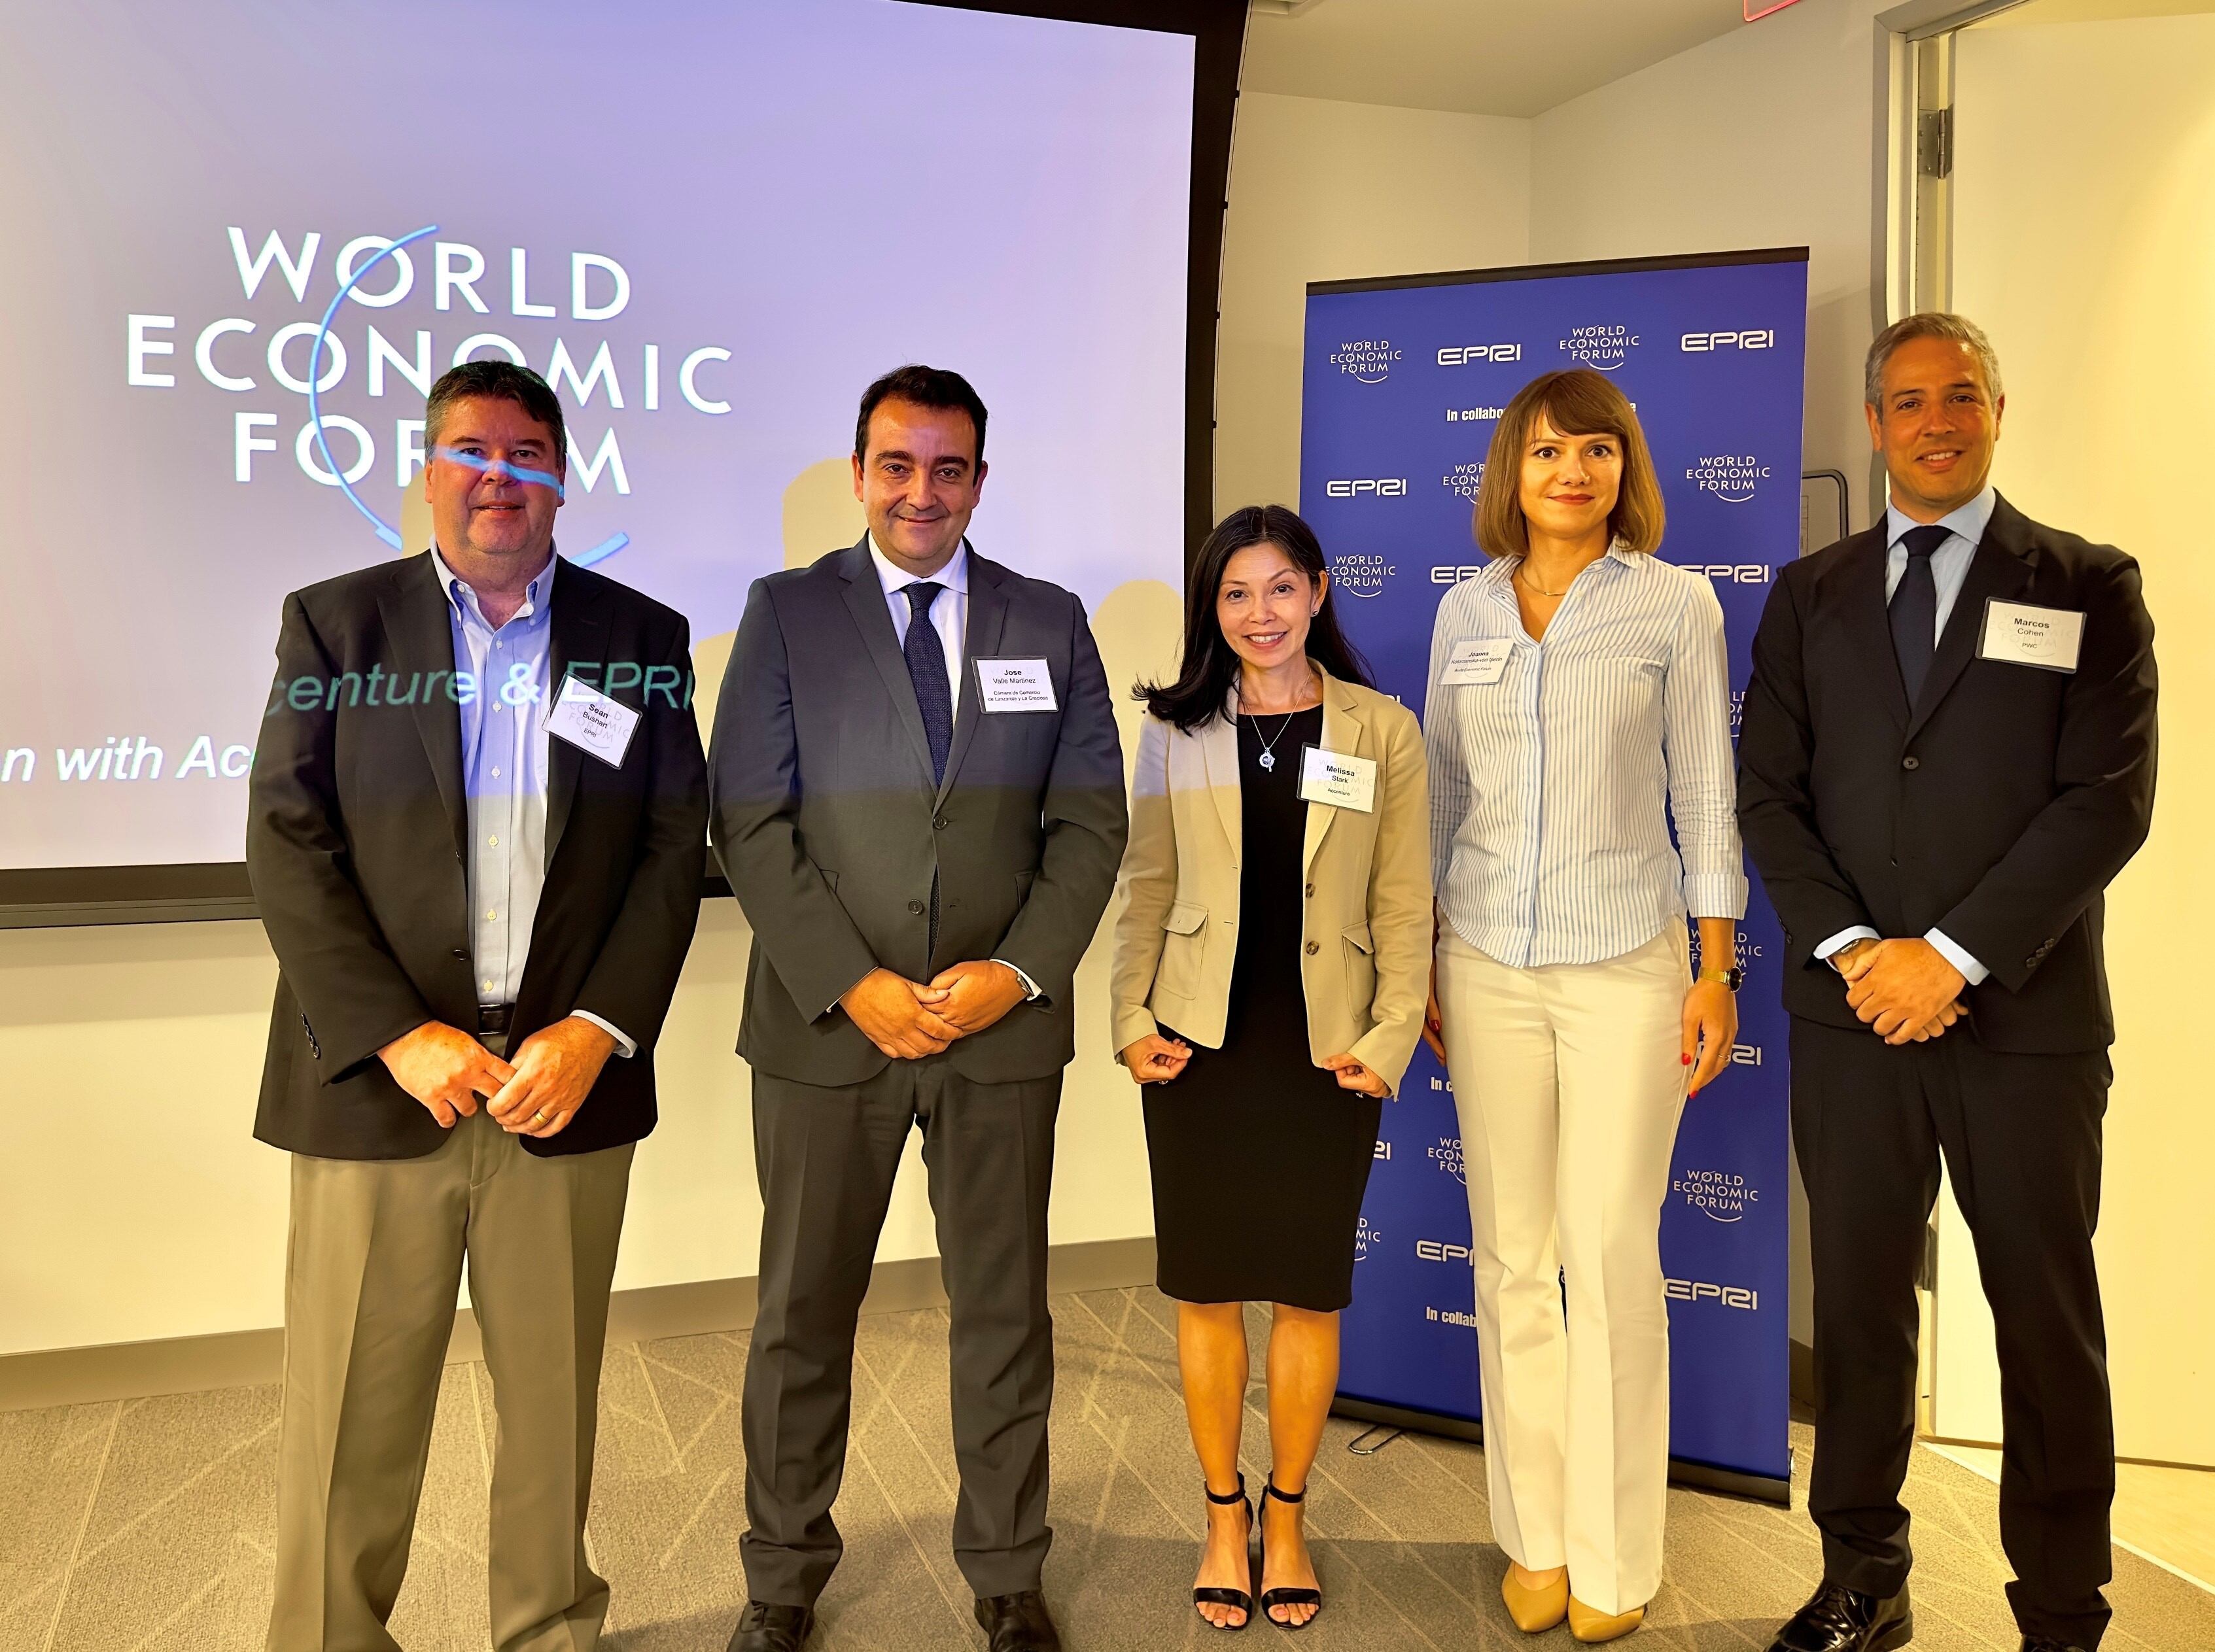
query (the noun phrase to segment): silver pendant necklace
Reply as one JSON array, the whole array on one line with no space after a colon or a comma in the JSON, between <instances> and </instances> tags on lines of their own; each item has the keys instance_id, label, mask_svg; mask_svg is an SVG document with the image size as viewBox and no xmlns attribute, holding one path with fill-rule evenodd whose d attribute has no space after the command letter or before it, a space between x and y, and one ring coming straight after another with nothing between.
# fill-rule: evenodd
<instances>
[{"instance_id":1,"label":"silver pendant necklace","mask_svg":"<svg viewBox=\"0 0 2215 1652\"><path fill-rule=\"evenodd\" d=\"M1288 727L1292 717L1298 713L1288 713L1275 735L1262 740L1263 748L1258 758L1259 764L1265 772L1273 771L1277 762L1273 754L1273 746L1283 736ZM1249 713L1258 740L1262 738L1259 719Z\"/></svg>"}]
</instances>

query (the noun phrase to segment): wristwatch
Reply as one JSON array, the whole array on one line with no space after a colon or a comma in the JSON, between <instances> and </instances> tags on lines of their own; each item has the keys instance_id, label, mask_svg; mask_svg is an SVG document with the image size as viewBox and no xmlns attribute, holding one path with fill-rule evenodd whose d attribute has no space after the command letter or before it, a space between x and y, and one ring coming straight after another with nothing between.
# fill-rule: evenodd
<instances>
[{"instance_id":1,"label":"wristwatch","mask_svg":"<svg viewBox=\"0 0 2215 1652\"><path fill-rule=\"evenodd\" d=\"M1704 969L1699 978L1702 982L1715 981L1723 982L1735 994L1742 986L1745 973L1742 968L1734 965L1726 969Z\"/></svg>"}]
</instances>

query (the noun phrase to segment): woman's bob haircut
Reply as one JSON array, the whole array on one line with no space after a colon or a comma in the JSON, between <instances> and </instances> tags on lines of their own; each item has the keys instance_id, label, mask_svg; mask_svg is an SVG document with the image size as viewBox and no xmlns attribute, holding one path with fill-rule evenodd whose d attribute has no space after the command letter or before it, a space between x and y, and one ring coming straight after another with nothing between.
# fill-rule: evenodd
<instances>
[{"instance_id":1,"label":"woman's bob haircut","mask_svg":"<svg viewBox=\"0 0 2215 1652\"><path fill-rule=\"evenodd\" d=\"M1527 525L1519 499L1522 462L1542 419L1563 436L1614 435L1622 444L1623 461L1619 494L1608 522L1611 539L1632 552L1650 553L1660 546L1666 514L1659 478L1632 405L1613 382L1592 369L1579 368L1543 374L1522 388L1507 405L1495 428L1475 505L1473 529L1476 544L1490 558L1521 556L1528 550Z\"/></svg>"}]
</instances>

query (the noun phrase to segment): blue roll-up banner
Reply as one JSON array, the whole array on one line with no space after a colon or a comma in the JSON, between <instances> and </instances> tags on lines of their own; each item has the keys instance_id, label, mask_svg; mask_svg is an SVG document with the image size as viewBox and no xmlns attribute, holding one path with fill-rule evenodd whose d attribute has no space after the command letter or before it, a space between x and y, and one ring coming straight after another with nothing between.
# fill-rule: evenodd
<instances>
[{"instance_id":1,"label":"blue roll-up banner","mask_svg":"<svg viewBox=\"0 0 2215 1652\"><path fill-rule=\"evenodd\" d=\"M1471 537L1472 504L1497 419L1515 390L1542 372L1582 364L1611 375L1635 405L1666 494L1667 528L1660 555L1706 574L1720 597L1729 636L1734 731L1754 631L1777 566L1798 554L1807 251L1795 249L1312 284L1307 291L1301 507L1326 548L1341 622L1377 671L1379 686L1421 713L1433 618L1440 597L1485 562ZM1677 1141L1660 1233L1671 1325L1671 1456L1677 1476L1781 1499L1789 1484L1788 1080L1778 924L1757 882L1740 936L1741 1029L1731 1069L1687 1106ZM1420 1046L1397 1103L1388 1104L1366 1197L1353 1300L1345 1317L1339 1408L1351 1414L1467 1434L1481 1416L1468 1217L1458 1123L1443 1068Z\"/></svg>"}]
</instances>

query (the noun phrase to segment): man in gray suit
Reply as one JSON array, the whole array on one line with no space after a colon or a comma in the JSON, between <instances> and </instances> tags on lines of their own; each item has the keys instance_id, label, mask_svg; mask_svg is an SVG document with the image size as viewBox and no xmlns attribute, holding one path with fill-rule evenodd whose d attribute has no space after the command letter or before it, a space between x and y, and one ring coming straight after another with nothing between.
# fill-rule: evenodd
<instances>
[{"instance_id":1,"label":"man in gray suit","mask_svg":"<svg viewBox=\"0 0 2215 1652\"><path fill-rule=\"evenodd\" d=\"M755 934L739 1050L752 1068L756 1158L764 1208L759 1291L743 1401L750 1527L741 1545L750 1598L732 1652L795 1652L842 1550L831 1514L847 1446L856 1323L907 1134L919 1125L950 1308L953 1429L960 1481L953 1542L993 1652L1049 1652L1059 1643L1042 1599L1052 1358L1046 1290L1046 1211L1062 1070L1073 1055L1073 975L1109 897L1127 827L1120 742L1104 673L1078 599L974 554L963 535L985 480L985 407L959 374L910 365L873 383L862 401L852 464L869 532L854 547L756 582L738 633L716 715L712 757L713 843Z\"/></svg>"}]
</instances>

